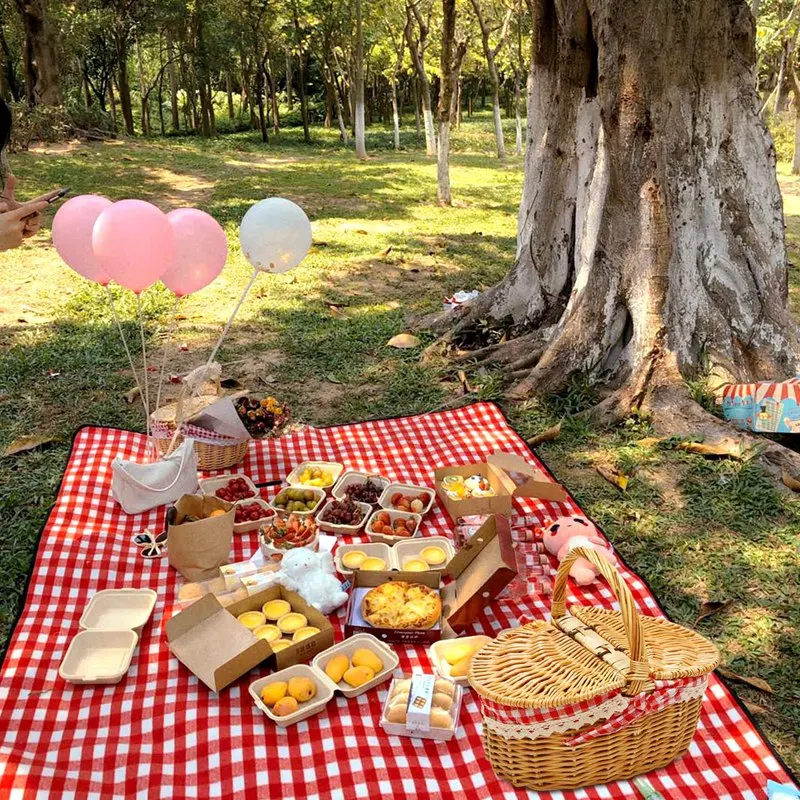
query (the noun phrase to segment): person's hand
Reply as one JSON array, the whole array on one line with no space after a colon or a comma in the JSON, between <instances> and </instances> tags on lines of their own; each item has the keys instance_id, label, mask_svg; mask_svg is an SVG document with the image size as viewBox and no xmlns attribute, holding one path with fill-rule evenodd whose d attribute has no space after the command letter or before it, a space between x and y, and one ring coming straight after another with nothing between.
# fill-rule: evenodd
<instances>
[{"instance_id":1,"label":"person's hand","mask_svg":"<svg viewBox=\"0 0 800 800\"><path fill-rule=\"evenodd\" d=\"M33 233L38 229L40 212L48 205L45 201L21 205L14 209L0 214L0 251L12 249L19 246L26 235L26 229L32 221L35 226Z\"/></svg>"},{"instance_id":2,"label":"person's hand","mask_svg":"<svg viewBox=\"0 0 800 800\"><path fill-rule=\"evenodd\" d=\"M19 208L21 204L16 201L15 194L16 178L12 175L8 175L3 190L2 195L0 195L0 213L2 213Z\"/></svg>"},{"instance_id":3,"label":"person's hand","mask_svg":"<svg viewBox=\"0 0 800 800\"><path fill-rule=\"evenodd\" d=\"M42 217L40 213L36 212L35 214L25 219L25 226L23 232L23 238L29 238L36 234L39 230L41 225Z\"/></svg>"}]
</instances>

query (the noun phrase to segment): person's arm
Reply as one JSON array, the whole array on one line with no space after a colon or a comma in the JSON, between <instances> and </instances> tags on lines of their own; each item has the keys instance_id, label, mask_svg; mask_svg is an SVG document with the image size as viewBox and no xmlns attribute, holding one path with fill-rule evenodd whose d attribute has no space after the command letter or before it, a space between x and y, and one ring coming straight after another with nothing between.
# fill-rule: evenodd
<instances>
[{"instance_id":1,"label":"person's arm","mask_svg":"<svg viewBox=\"0 0 800 800\"><path fill-rule=\"evenodd\" d=\"M0 252L18 247L26 236L30 235L28 227L32 219L36 219L41 211L47 206L47 202L42 201L22 205L12 210L0 214Z\"/></svg>"}]
</instances>

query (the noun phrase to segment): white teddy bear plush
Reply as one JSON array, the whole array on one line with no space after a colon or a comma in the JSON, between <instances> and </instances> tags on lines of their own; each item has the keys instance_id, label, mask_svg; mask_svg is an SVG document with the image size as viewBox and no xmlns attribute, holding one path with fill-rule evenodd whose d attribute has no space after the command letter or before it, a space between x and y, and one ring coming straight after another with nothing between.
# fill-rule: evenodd
<instances>
[{"instance_id":1,"label":"white teddy bear plush","mask_svg":"<svg viewBox=\"0 0 800 800\"><path fill-rule=\"evenodd\" d=\"M296 548L286 553L281 562L281 569L279 573L279 581L285 588L297 592L309 604L324 614L329 614L347 601L348 595L342 588L339 580L335 577L333 559L330 552L319 553L306 548Z\"/></svg>"}]
</instances>

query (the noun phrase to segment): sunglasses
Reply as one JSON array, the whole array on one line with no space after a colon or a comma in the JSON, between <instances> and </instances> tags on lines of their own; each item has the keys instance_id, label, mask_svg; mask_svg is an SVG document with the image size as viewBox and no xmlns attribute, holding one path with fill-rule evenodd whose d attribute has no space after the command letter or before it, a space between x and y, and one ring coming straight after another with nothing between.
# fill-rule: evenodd
<instances>
[{"instance_id":1,"label":"sunglasses","mask_svg":"<svg viewBox=\"0 0 800 800\"><path fill-rule=\"evenodd\" d=\"M157 535L152 534L148 529L132 537L134 542L140 549L140 555L146 559L153 559L161 557L166 550L167 544L167 532L165 531Z\"/></svg>"}]
</instances>

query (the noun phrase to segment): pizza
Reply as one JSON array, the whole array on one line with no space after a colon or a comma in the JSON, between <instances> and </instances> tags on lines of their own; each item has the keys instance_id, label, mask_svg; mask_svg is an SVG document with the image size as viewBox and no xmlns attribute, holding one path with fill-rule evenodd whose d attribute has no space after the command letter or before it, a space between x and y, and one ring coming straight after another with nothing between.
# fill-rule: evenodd
<instances>
[{"instance_id":1,"label":"pizza","mask_svg":"<svg viewBox=\"0 0 800 800\"><path fill-rule=\"evenodd\" d=\"M378 628L405 629L429 629L438 623L442 612L442 604L438 593L425 585L400 581L391 581L369 590L362 600L361 609L363 618L371 625Z\"/></svg>"}]
</instances>

